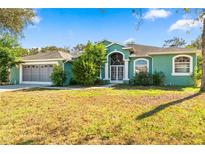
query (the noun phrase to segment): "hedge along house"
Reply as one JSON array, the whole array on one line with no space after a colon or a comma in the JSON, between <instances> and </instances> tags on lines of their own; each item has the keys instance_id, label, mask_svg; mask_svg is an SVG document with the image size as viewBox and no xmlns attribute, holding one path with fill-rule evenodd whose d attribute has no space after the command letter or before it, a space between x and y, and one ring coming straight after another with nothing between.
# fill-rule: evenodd
<instances>
[{"instance_id":1,"label":"hedge along house","mask_svg":"<svg viewBox=\"0 0 205 154\"><path fill-rule=\"evenodd\" d=\"M100 42L106 46L106 61L101 70L100 71L100 79L104 80L108 83L129 83L129 80L134 78L135 74L139 72L147 72L151 74L155 72L163 72L165 75L165 85L175 85L188 86L193 85L193 81L192 77L194 68L197 64L197 60L196 51L190 49L182 48L162 48L150 46L133 44L128 45L124 45L106 40ZM11 69L10 77L10 81L17 84L19 83L28 84L52 84L50 79L50 75L54 64L62 65L66 74L67 78L65 85L68 85L72 76L72 61L74 60L70 54L64 52L58 51L56 52L40 53L36 55L28 56L22 58L22 63L18 66Z\"/></svg>"}]
</instances>

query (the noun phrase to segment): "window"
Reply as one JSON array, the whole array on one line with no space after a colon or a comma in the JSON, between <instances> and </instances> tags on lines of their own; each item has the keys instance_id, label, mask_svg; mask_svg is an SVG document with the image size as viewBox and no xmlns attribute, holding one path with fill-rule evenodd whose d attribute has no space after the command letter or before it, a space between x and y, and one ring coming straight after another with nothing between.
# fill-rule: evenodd
<instances>
[{"instance_id":1,"label":"window","mask_svg":"<svg viewBox=\"0 0 205 154\"><path fill-rule=\"evenodd\" d=\"M135 73L144 72L149 72L149 61L146 59L137 59L134 64L134 71Z\"/></svg>"},{"instance_id":2,"label":"window","mask_svg":"<svg viewBox=\"0 0 205 154\"><path fill-rule=\"evenodd\" d=\"M173 75L191 75L193 70L192 61L192 57L187 55L180 55L182 56L177 56L173 57Z\"/></svg>"},{"instance_id":3,"label":"window","mask_svg":"<svg viewBox=\"0 0 205 154\"><path fill-rule=\"evenodd\" d=\"M124 65L123 56L122 54L118 53L113 53L110 57L110 61L111 65Z\"/></svg>"}]
</instances>

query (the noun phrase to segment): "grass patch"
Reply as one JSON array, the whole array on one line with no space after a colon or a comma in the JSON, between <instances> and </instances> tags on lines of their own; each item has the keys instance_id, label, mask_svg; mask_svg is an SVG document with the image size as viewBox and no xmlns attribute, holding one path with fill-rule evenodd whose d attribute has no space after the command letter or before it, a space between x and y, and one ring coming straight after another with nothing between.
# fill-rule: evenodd
<instances>
[{"instance_id":1,"label":"grass patch","mask_svg":"<svg viewBox=\"0 0 205 154\"><path fill-rule=\"evenodd\" d=\"M133 87L122 85L111 88L83 90L57 90L37 89L0 93L0 144L205 144L205 93L199 93L199 89L195 88L173 87Z\"/></svg>"}]
</instances>

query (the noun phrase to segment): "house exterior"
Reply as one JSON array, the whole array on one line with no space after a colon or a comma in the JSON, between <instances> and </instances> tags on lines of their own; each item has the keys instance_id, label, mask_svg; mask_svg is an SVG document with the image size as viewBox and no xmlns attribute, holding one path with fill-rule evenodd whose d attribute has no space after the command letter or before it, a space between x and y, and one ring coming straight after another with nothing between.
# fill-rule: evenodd
<instances>
[{"instance_id":1,"label":"house exterior","mask_svg":"<svg viewBox=\"0 0 205 154\"><path fill-rule=\"evenodd\" d=\"M123 45L115 42L104 40L99 43L103 43L106 47L107 54L105 63L100 71L100 79L105 80L106 83L129 83L129 80L133 79L136 73L143 71L152 74L156 71L157 72L163 72L165 75L165 85L176 86L189 86L193 85L192 77L194 68L197 64L197 60L196 51L191 49L181 48L163 48L144 45L135 44ZM11 69L10 74L10 82L14 84L52 84L50 79L50 75L52 71L54 64L61 65L66 73L67 79L65 82L65 85L69 85L70 80L72 77L72 67L73 57L68 53L58 51L56 52L40 53L36 55L28 56L22 58L22 63L18 66Z\"/></svg>"}]
</instances>

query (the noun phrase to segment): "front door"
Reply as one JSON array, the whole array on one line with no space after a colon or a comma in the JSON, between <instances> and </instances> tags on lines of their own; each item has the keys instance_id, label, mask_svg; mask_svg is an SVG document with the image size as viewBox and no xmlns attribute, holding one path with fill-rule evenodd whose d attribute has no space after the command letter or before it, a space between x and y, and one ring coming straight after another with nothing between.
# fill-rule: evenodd
<instances>
[{"instance_id":1,"label":"front door","mask_svg":"<svg viewBox=\"0 0 205 154\"><path fill-rule=\"evenodd\" d=\"M110 72L111 78L111 82L120 83L124 82L123 81L124 73L124 65L111 65Z\"/></svg>"}]
</instances>

